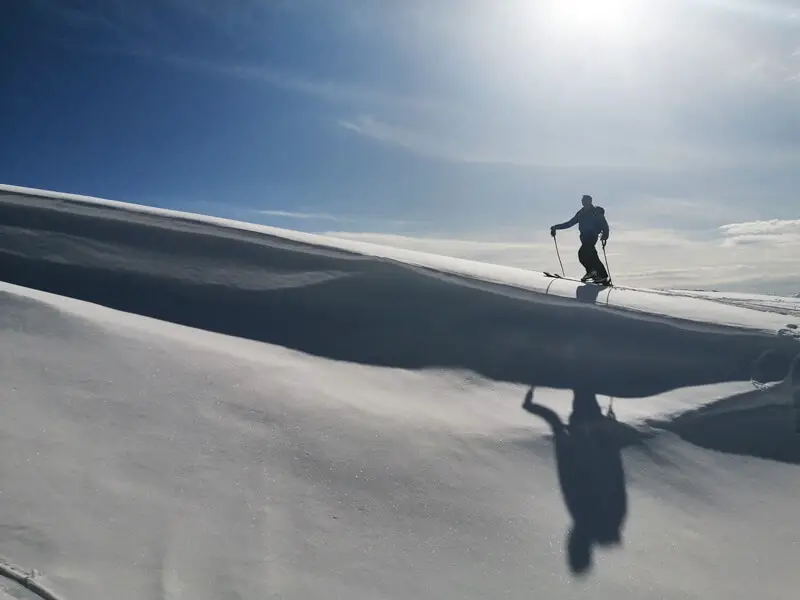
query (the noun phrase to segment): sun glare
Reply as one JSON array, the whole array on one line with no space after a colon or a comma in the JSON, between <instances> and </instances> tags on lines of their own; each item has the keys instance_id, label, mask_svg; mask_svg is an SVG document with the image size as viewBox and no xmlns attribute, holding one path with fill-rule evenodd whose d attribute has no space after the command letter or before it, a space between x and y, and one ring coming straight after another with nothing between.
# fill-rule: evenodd
<instances>
[{"instance_id":1,"label":"sun glare","mask_svg":"<svg viewBox=\"0 0 800 600\"><path fill-rule=\"evenodd\" d=\"M641 5L643 0L551 0L548 4L548 14L550 23L555 30L568 36L577 35L601 38L623 37L633 35L642 22L643 13Z\"/></svg>"}]
</instances>

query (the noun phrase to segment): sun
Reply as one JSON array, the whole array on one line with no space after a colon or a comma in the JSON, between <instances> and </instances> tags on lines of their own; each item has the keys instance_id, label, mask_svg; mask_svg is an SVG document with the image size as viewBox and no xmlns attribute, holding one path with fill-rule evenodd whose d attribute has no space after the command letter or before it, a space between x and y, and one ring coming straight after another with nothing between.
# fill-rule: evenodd
<instances>
[{"instance_id":1,"label":"sun","mask_svg":"<svg viewBox=\"0 0 800 600\"><path fill-rule=\"evenodd\" d=\"M643 8L644 0L548 0L546 13L547 19L553 30L568 36L578 35L599 38L606 38L625 37L634 35L637 29L643 22L644 13Z\"/></svg>"}]
</instances>

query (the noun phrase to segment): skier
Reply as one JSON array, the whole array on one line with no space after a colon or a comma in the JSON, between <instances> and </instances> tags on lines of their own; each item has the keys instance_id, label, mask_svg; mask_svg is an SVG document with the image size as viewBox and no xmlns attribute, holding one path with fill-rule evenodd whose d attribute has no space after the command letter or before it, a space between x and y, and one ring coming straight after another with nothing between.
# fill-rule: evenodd
<instances>
[{"instance_id":1,"label":"skier","mask_svg":"<svg viewBox=\"0 0 800 600\"><path fill-rule=\"evenodd\" d=\"M608 272L599 257L596 248L597 238L601 236L602 244L604 248L609 236L609 226L605 216L605 212L602 207L593 205L593 198L589 195L582 195L582 207L571 220L551 226L551 236L555 237L557 230L571 228L578 223L581 245L578 254L579 260L586 270L586 274L580 280L585 282L591 280L597 283L606 285L610 284Z\"/></svg>"}]
</instances>

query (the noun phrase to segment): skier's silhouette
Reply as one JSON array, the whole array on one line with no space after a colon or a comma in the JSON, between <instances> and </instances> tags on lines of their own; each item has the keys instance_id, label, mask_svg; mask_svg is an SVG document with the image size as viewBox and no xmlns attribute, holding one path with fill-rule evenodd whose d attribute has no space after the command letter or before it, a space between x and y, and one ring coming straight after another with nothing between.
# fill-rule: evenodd
<instances>
[{"instance_id":1,"label":"skier's silhouette","mask_svg":"<svg viewBox=\"0 0 800 600\"><path fill-rule=\"evenodd\" d=\"M566 506L573 520L568 539L568 559L572 572L578 574L586 573L592 565L592 549L595 544L605 546L621 544L621 531L627 512L627 496L621 451L626 441L611 409L608 415L603 415L595 394L587 389L575 389L572 410L568 424L564 424L554 410L532 402L533 388L527 392L523 406L525 410L545 420L553 431L558 476Z\"/></svg>"}]
</instances>

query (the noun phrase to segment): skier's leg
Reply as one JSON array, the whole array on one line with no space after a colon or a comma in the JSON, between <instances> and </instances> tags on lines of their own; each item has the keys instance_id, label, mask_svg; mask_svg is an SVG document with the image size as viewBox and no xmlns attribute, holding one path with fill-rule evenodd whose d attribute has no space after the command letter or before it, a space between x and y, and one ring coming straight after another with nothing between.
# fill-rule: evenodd
<instances>
[{"instance_id":1,"label":"skier's leg","mask_svg":"<svg viewBox=\"0 0 800 600\"><path fill-rule=\"evenodd\" d=\"M604 279L608 278L608 274L603 262L599 257L596 247L596 241L587 247L587 253L588 259L591 265L591 269L596 272L598 277Z\"/></svg>"},{"instance_id":2,"label":"skier's leg","mask_svg":"<svg viewBox=\"0 0 800 600\"><path fill-rule=\"evenodd\" d=\"M595 268L591 256L591 242L581 239L581 246L578 252L579 261L584 268L586 273L585 277L589 276Z\"/></svg>"}]
</instances>

